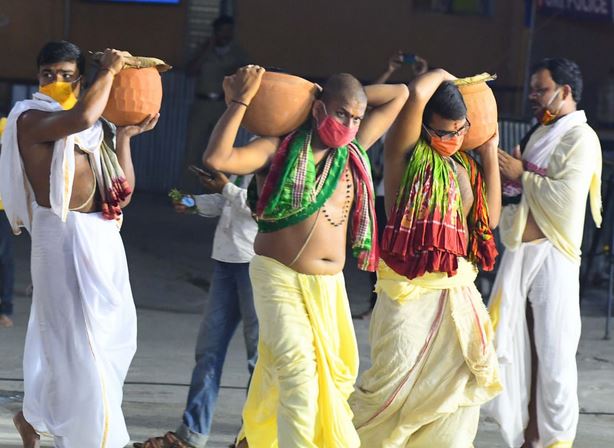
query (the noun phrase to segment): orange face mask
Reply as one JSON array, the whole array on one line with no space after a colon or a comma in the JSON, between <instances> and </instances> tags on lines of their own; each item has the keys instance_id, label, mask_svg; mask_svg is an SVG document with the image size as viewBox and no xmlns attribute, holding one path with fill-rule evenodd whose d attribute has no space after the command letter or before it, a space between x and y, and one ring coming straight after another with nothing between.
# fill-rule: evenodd
<instances>
[{"instance_id":1,"label":"orange face mask","mask_svg":"<svg viewBox=\"0 0 614 448\"><path fill-rule=\"evenodd\" d=\"M464 135L459 135L451 138L445 139L431 134L430 139L430 146L441 155L445 157L449 157L456 153L460 148L462 144L464 139Z\"/></svg>"},{"instance_id":2,"label":"orange face mask","mask_svg":"<svg viewBox=\"0 0 614 448\"><path fill-rule=\"evenodd\" d=\"M559 110L555 113L551 112L548 108L551 104L558 96L560 92L559 88L553 95L544 108L541 116L539 120L542 125L548 125L555 121L559 114L563 104L560 105Z\"/></svg>"},{"instance_id":3,"label":"orange face mask","mask_svg":"<svg viewBox=\"0 0 614 448\"><path fill-rule=\"evenodd\" d=\"M77 81L69 82L58 81L39 87L39 92L48 96L58 102L63 109L68 110L74 107L77 102L77 98L74 93L73 84L79 80L75 80Z\"/></svg>"},{"instance_id":4,"label":"orange face mask","mask_svg":"<svg viewBox=\"0 0 614 448\"><path fill-rule=\"evenodd\" d=\"M558 115L551 112L547 109L544 109L544 110L539 120L542 125L548 125L555 121Z\"/></svg>"}]
</instances>

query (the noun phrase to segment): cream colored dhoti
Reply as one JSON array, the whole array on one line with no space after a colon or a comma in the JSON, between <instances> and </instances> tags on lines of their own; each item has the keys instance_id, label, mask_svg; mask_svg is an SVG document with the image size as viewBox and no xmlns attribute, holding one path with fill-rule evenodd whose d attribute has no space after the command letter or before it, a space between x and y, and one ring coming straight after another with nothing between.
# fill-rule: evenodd
<instances>
[{"instance_id":1,"label":"cream colored dhoti","mask_svg":"<svg viewBox=\"0 0 614 448\"><path fill-rule=\"evenodd\" d=\"M250 271L260 332L259 356L252 379L243 413L244 424L243 433L251 448L311 448L354 448L359 446L359 439L352 423L352 414L347 400L352 391L358 368L358 351L342 273L334 275L309 275L301 274L270 258L256 255L251 262Z\"/></svg>"},{"instance_id":2,"label":"cream colored dhoti","mask_svg":"<svg viewBox=\"0 0 614 448\"><path fill-rule=\"evenodd\" d=\"M371 448L384 447L471 447L476 433L479 417L479 405L489 400L501 391L496 357L492 341L493 336L489 316L473 283L477 273L474 266L460 258L457 276L449 277L445 274L427 274L411 281L397 274L380 261L377 284L378 300L372 315L369 335L372 365L361 377L350 400L362 446Z\"/></svg>"}]
</instances>

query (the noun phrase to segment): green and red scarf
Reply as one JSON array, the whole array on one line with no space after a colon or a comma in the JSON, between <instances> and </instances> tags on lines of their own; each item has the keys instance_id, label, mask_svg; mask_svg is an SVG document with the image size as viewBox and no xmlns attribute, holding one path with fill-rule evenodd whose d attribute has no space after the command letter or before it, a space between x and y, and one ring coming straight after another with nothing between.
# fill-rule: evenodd
<instances>
[{"instance_id":1,"label":"green and red scarf","mask_svg":"<svg viewBox=\"0 0 614 448\"><path fill-rule=\"evenodd\" d=\"M489 224L485 185L480 168L476 161L466 153L459 151L451 157L467 170L474 194L474 201L467 220L468 235L465 229L462 202L457 174L451 160L445 158L432 149L424 140L420 140L412 152L402 183L400 191L384 232L382 244L382 258L394 271L411 279L421 276L428 272L444 272L451 276L455 275L458 267L458 257L465 257L486 271L493 269L497 252L495 243Z\"/></svg>"},{"instance_id":2,"label":"green and red scarf","mask_svg":"<svg viewBox=\"0 0 614 448\"><path fill-rule=\"evenodd\" d=\"M302 128L285 137L273 158L272 163L256 205L255 212L260 232L272 232L291 226L304 220L318 211L332 195L349 160L355 184L355 198L350 223L353 254L358 258L358 267L363 270L374 271L379 260L379 250L375 215L373 185L369 160L365 152L356 140L346 146L330 150L322 162L323 166L318 170L315 163L311 146L312 129Z\"/></svg>"}]
</instances>

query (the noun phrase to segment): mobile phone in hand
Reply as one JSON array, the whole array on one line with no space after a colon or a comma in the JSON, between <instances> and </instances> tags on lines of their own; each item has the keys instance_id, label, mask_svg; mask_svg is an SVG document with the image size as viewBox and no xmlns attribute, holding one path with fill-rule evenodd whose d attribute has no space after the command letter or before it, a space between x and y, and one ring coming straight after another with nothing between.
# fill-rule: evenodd
<instances>
[{"instance_id":1,"label":"mobile phone in hand","mask_svg":"<svg viewBox=\"0 0 614 448\"><path fill-rule=\"evenodd\" d=\"M194 208L196 205L195 201L193 197L189 195L184 195L179 202L182 205L188 208L189 209Z\"/></svg>"},{"instance_id":2,"label":"mobile phone in hand","mask_svg":"<svg viewBox=\"0 0 614 448\"><path fill-rule=\"evenodd\" d=\"M414 54L404 53L403 56L403 63L406 64L412 64L416 63L416 55Z\"/></svg>"},{"instance_id":3,"label":"mobile phone in hand","mask_svg":"<svg viewBox=\"0 0 614 448\"><path fill-rule=\"evenodd\" d=\"M191 172L197 175L201 176L201 175L209 179L215 179L215 174L210 171L199 167L195 165L190 165L188 168Z\"/></svg>"}]
</instances>

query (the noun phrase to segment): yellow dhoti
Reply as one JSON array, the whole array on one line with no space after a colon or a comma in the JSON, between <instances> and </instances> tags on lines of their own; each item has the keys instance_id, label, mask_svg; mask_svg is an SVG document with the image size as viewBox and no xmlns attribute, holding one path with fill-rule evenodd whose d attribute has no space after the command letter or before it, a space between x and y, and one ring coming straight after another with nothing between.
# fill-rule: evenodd
<instances>
[{"instance_id":1,"label":"yellow dhoti","mask_svg":"<svg viewBox=\"0 0 614 448\"><path fill-rule=\"evenodd\" d=\"M479 417L479 405L489 400L501 391L497 361L492 341L492 328L488 314L473 283L477 273L472 264L461 258L457 275L448 278L446 274L427 274L411 281L397 274L381 262L378 274L378 300L372 315L369 335L372 365L361 377L350 402L355 417L354 421L363 447L471 447L476 433Z\"/></svg>"},{"instance_id":2,"label":"yellow dhoti","mask_svg":"<svg viewBox=\"0 0 614 448\"><path fill-rule=\"evenodd\" d=\"M259 357L252 379L243 413L244 424L243 433L251 448L303 448L312 447L331 448L358 447L360 443L352 422L352 412L346 400L352 392L358 369L358 351L342 273L322 276L301 274L270 258L257 256L251 262L250 273L254 294L254 300L260 328Z\"/></svg>"}]
</instances>

